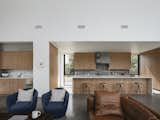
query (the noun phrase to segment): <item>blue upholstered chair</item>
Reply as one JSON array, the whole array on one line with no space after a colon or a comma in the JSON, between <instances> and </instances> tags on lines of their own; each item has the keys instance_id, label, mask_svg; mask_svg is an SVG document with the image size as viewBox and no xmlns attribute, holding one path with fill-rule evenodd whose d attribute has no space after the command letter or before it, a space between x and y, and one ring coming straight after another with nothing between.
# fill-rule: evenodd
<instances>
[{"instance_id":1,"label":"blue upholstered chair","mask_svg":"<svg viewBox=\"0 0 160 120\"><path fill-rule=\"evenodd\" d=\"M50 91L46 93L42 96L42 103L44 111L47 113L53 114L54 118L59 118L65 116L66 111L67 109L69 97L69 93L66 91L65 95L64 102L51 102L50 99L51 95L51 91ZM64 89L62 88L55 88L58 89Z\"/></svg>"},{"instance_id":2,"label":"blue upholstered chair","mask_svg":"<svg viewBox=\"0 0 160 120\"><path fill-rule=\"evenodd\" d=\"M7 104L7 108L9 113L22 114L30 113L35 110L37 104L37 100L38 94L37 90L34 89L33 98L32 102L17 102L17 100L18 92L15 93L8 96L7 97L7 102L6 100Z\"/></svg>"}]
</instances>

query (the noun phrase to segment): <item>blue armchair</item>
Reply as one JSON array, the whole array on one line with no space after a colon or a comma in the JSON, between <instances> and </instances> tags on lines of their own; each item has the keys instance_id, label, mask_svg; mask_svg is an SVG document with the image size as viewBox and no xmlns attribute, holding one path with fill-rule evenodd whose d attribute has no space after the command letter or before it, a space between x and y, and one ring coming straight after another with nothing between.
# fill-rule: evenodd
<instances>
[{"instance_id":1,"label":"blue armchair","mask_svg":"<svg viewBox=\"0 0 160 120\"><path fill-rule=\"evenodd\" d=\"M47 113L53 114L54 118L59 118L65 116L65 114L67 109L69 97L69 93L66 91L65 95L64 102L50 102L51 92L50 90L49 92L45 93L42 97L42 103L44 111ZM58 89L64 89L62 88L55 88Z\"/></svg>"},{"instance_id":2,"label":"blue armchair","mask_svg":"<svg viewBox=\"0 0 160 120\"><path fill-rule=\"evenodd\" d=\"M30 113L35 110L37 104L37 100L38 94L37 90L34 89L33 97L33 101L31 102L16 102L17 100L18 92L15 93L8 96L7 97L7 102L6 100L7 104L7 109L9 113L22 114Z\"/></svg>"}]
</instances>

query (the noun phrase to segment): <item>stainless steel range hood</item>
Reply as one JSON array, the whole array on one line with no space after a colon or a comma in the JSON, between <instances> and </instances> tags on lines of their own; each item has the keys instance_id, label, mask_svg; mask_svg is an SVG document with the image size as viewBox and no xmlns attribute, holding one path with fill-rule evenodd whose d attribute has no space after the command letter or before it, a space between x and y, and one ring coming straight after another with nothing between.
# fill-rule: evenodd
<instances>
[{"instance_id":1,"label":"stainless steel range hood","mask_svg":"<svg viewBox=\"0 0 160 120\"><path fill-rule=\"evenodd\" d=\"M99 64L109 64L111 61L110 56L108 52L97 52L96 55L96 63Z\"/></svg>"}]
</instances>

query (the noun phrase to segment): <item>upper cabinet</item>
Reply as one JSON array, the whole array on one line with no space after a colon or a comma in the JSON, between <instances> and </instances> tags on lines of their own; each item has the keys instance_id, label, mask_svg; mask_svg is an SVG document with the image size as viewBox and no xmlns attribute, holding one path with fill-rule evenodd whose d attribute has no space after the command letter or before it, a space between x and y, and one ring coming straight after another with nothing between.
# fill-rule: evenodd
<instances>
[{"instance_id":1,"label":"upper cabinet","mask_svg":"<svg viewBox=\"0 0 160 120\"><path fill-rule=\"evenodd\" d=\"M14 52L7 51L3 51L1 52L0 53L0 69L18 69L29 70L33 69L33 52L31 51L12 51Z\"/></svg>"},{"instance_id":2,"label":"upper cabinet","mask_svg":"<svg viewBox=\"0 0 160 120\"><path fill-rule=\"evenodd\" d=\"M74 69L81 70L95 70L96 69L95 54L96 53L75 53L74 56Z\"/></svg>"},{"instance_id":3,"label":"upper cabinet","mask_svg":"<svg viewBox=\"0 0 160 120\"><path fill-rule=\"evenodd\" d=\"M119 53L116 52L114 53L110 53L111 64L110 62L109 67L109 69L125 69L129 70L131 66L131 53L125 52L117 52Z\"/></svg>"}]
</instances>

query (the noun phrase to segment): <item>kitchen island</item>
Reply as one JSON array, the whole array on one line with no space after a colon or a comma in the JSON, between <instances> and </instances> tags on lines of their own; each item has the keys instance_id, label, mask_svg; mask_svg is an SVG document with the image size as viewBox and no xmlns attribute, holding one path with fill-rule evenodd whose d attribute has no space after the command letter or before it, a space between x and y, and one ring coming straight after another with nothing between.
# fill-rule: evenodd
<instances>
[{"instance_id":1,"label":"kitchen island","mask_svg":"<svg viewBox=\"0 0 160 120\"><path fill-rule=\"evenodd\" d=\"M76 94L94 94L94 91L97 90L115 91L118 91L123 94L152 94L152 79L151 77L137 76L131 76L127 75L121 76L101 75L75 75L73 78L73 93Z\"/></svg>"}]
</instances>

